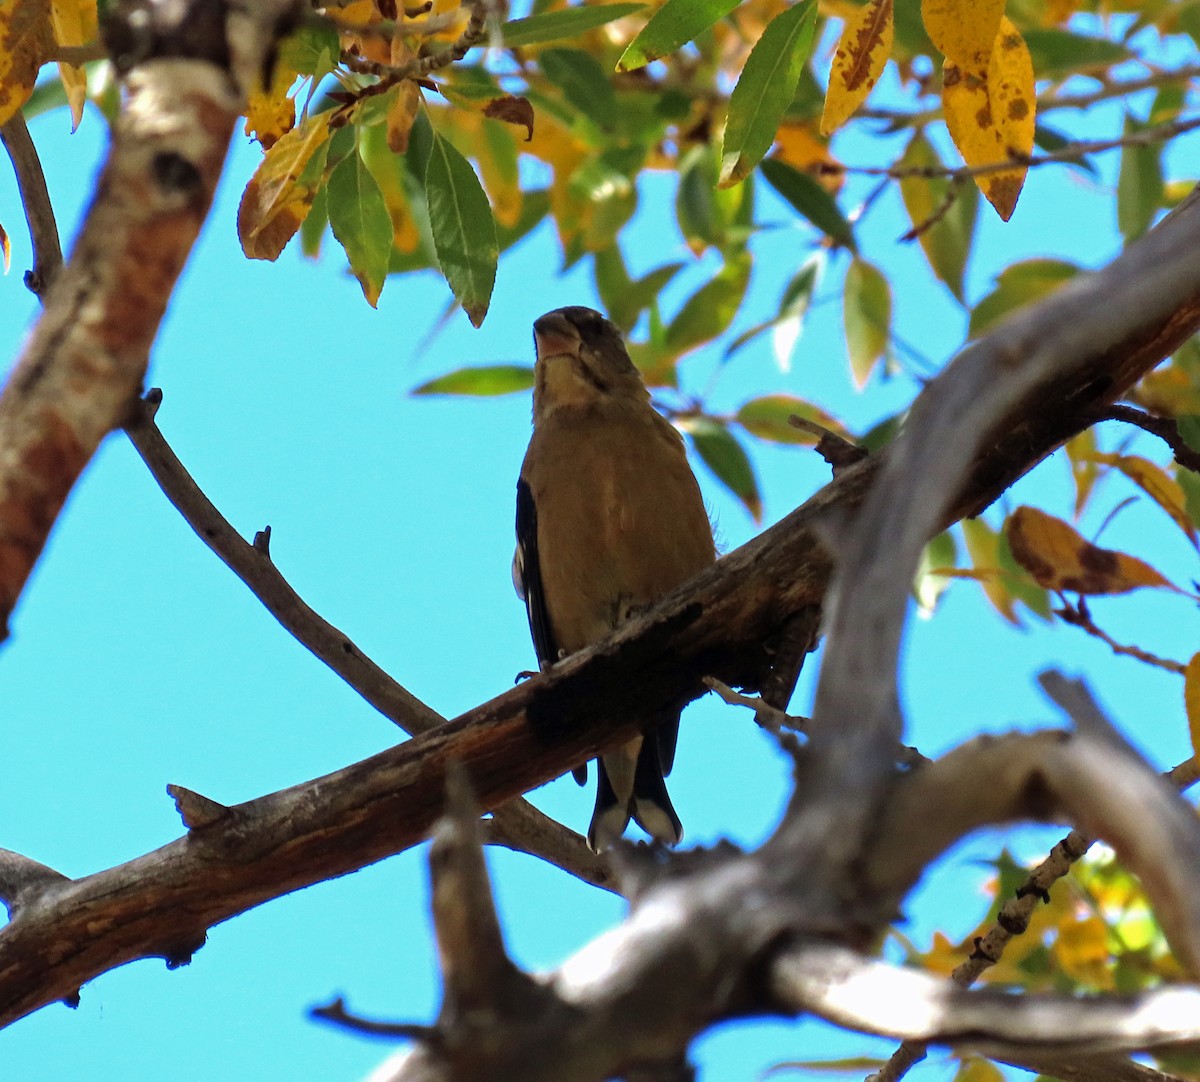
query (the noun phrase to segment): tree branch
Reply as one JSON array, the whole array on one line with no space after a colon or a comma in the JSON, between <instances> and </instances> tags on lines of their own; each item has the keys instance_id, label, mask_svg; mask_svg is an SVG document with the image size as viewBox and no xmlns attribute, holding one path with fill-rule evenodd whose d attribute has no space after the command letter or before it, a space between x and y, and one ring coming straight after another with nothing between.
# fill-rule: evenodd
<instances>
[{"instance_id":1,"label":"tree branch","mask_svg":"<svg viewBox=\"0 0 1200 1082\"><path fill-rule=\"evenodd\" d=\"M63 259L57 226L40 160L22 112L18 110L0 129L0 138L12 162L28 227L33 255L33 267L23 276L26 287L44 302L49 288L61 268Z\"/></svg>"}]
</instances>

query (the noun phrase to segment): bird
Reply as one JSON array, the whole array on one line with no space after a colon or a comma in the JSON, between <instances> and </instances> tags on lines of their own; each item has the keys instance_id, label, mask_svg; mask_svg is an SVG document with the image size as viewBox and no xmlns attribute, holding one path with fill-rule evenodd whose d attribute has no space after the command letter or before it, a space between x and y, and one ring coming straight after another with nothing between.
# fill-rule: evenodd
<instances>
[{"instance_id":1,"label":"bird","mask_svg":"<svg viewBox=\"0 0 1200 1082\"><path fill-rule=\"evenodd\" d=\"M568 306L549 312L534 322L533 431L518 479L513 579L519 596L524 600L537 658L543 669L600 639L714 562L716 553L710 520L680 432L656 410L616 325L588 306ZM588 833L588 844L597 853L621 839L631 818L655 841L677 845L683 830L663 780L673 767L680 715L676 709L647 728L644 734L597 759L598 775L595 805ZM572 771L579 785L587 782L587 763Z\"/></svg>"}]
</instances>

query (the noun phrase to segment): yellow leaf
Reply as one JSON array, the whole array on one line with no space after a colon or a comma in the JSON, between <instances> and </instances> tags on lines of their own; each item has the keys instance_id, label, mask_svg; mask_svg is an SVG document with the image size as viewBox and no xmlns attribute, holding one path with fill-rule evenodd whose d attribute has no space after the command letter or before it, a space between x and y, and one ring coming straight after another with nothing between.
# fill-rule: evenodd
<instances>
[{"instance_id":1,"label":"yellow leaf","mask_svg":"<svg viewBox=\"0 0 1200 1082\"><path fill-rule=\"evenodd\" d=\"M966 519L961 523L968 553L985 594L993 606L1007 621L1015 625L1020 625L1015 608L1015 600L1005 586L999 567L999 535L993 532L982 519Z\"/></svg>"},{"instance_id":2,"label":"yellow leaf","mask_svg":"<svg viewBox=\"0 0 1200 1082\"><path fill-rule=\"evenodd\" d=\"M954 1078L954 1082L1004 1082L1004 1075L996 1065L989 1060L975 1056L971 1056L963 1060Z\"/></svg>"},{"instance_id":3,"label":"yellow leaf","mask_svg":"<svg viewBox=\"0 0 1200 1082\"><path fill-rule=\"evenodd\" d=\"M1096 442L1094 429L1089 428L1078 434L1066 443L1065 449L1076 491L1073 515L1077 520L1085 507L1099 475L1099 471L1094 458L1096 451Z\"/></svg>"},{"instance_id":4,"label":"yellow leaf","mask_svg":"<svg viewBox=\"0 0 1200 1082\"><path fill-rule=\"evenodd\" d=\"M387 143L392 153L403 154L407 151L411 131L421 100L420 87L413 80L404 80L399 86L398 91L387 111L386 123Z\"/></svg>"},{"instance_id":5,"label":"yellow leaf","mask_svg":"<svg viewBox=\"0 0 1200 1082\"><path fill-rule=\"evenodd\" d=\"M280 138L294 127L296 117L294 99L288 96L297 74L277 64L273 73L271 86L267 88L257 88L249 94L246 116L245 134L256 138L265 150L270 149Z\"/></svg>"},{"instance_id":6,"label":"yellow leaf","mask_svg":"<svg viewBox=\"0 0 1200 1082\"><path fill-rule=\"evenodd\" d=\"M1036 108L1032 60L1023 39L1011 22L1005 17L996 36L987 70L965 68L948 59L943 68L943 107L949 132L968 166L976 169L1025 158L1032 151ZM978 174L975 179L979 188L1005 222L1011 218L1028 169L1023 163L1012 168Z\"/></svg>"},{"instance_id":7,"label":"yellow leaf","mask_svg":"<svg viewBox=\"0 0 1200 1082\"><path fill-rule=\"evenodd\" d=\"M330 135L326 114L318 114L310 117L278 139L265 153L263 159L243 194L238 213L238 233L246 257L272 260L276 259L311 209L320 176L311 176L310 164L319 153L324 154Z\"/></svg>"},{"instance_id":8,"label":"yellow leaf","mask_svg":"<svg viewBox=\"0 0 1200 1082\"><path fill-rule=\"evenodd\" d=\"M1124 553L1101 548L1087 541L1067 523L1032 507L1022 506L1010 515L1005 526L1013 556L1042 587L1053 591L1095 595L1120 594L1141 587L1157 587L1180 591L1157 571L1142 560Z\"/></svg>"},{"instance_id":9,"label":"yellow leaf","mask_svg":"<svg viewBox=\"0 0 1200 1082\"><path fill-rule=\"evenodd\" d=\"M1093 462L1115 467L1141 488L1169 515L1172 520L1186 535L1194 546L1198 546L1197 531L1187 511L1185 494L1181 486L1160 467L1141 456L1109 454L1095 452L1090 457Z\"/></svg>"},{"instance_id":10,"label":"yellow leaf","mask_svg":"<svg viewBox=\"0 0 1200 1082\"><path fill-rule=\"evenodd\" d=\"M53 35L49 0L6 0L0 7L0 124L6 123L29 98L41 66L53 53L55 44Z\"/></svg>"},{"instance_id":11,"label":"yellow leaf","mask_svg":"<svg viewBox=\"0 0 1200 1082\"><path fill-rule=\"evenodd\" d=\"M95 41L98 36L98 20L95 0L51 0L50 17L55 40L60 47L78 47ZM72 131L76 130L81 122L87 97L87 76L83 68L61 62L58 67L72 117Z\"/></svg>"},{"instance_id":12,"label":"yellow leaf","mask_svg":"<svg viewBox=\"0 0 1200 1082\"><path fill-rule=\"evenodd\" d=\"M809 125L785 120L777 132L774 157L778 157L802 172L810 174L830 193L835 194L843 187L844 174L838 170L838 162L829 151L827 141L816 134Z\"/></svg>"},{"instance_id":13,"label":"yellow leaf","mask_svg":"<svg viewBox=\"0 0 1200 1082\"><path fill-rule=\"evenodd\" d=\"M986 70L1005 7L1005 0L922 0L921 9L923 22L931 40L946 59L964 69L980 72Z\"/></svg>"},{"instance_id":14,"label":"yellow leaf","mask_svg":"<svg viewBox=\"0 0 1200 1082\"><path fill-rule=\"evenodd\" d=\"M1113 987L1113 977L1111 972L1108 928L1103 920L1095 915L1061 925L1052 946L1052 953L1067 976L1094 988L1107 989Z\"/></svg>"},{"instance_id":15,"label":"yellow leaf","mask_svg":"<svg viewBox=\"0 0 1200 1082\"><path fill-rule=\"evenodd\" d=\"M1190 738L1194 755L1200 756L1200 651L1188 661L1185 671L1184 700Z\"/></svg>"},{"instance_id":16,"label":"yellow leaf","mask_svg":"<svg viewBox=\"0 0 1200 1082\"><path fill-rule=\"evenodd\" d=\"M893 0L871 0L854 14L848 17L834 57L820 127L821 133L827 136L839 128L863 103L878 80L891 53L894 33Z\"/></svg>"}]
</instances>

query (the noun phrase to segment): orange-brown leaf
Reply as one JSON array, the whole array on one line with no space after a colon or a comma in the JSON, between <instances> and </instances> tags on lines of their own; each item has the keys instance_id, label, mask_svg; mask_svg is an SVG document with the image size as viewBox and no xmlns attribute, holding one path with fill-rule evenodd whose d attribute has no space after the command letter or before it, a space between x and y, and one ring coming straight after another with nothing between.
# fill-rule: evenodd
<instances>
[{"instance_id":1,"label":"orange-brown leaf","mask_svg":"<svg viewBox=\"0 0 1200 1082\"><path fill-rule=\"evenodd\" d=\"M829 135L840 127L866 99L881 75L891 52L894 34L893 0L871 0L856 13L848 17L833 60L820 128L822 135Z\"/></svg>"},{"instance_id":2,"label":"orange-brown leaf","mask_svg":"<svg viewBox=\"0 0 1200 1082\"><path fill-rule=\"evenodd\" d=\"M1177 589L1153 567L1136 557L1097 546L1086 540L1067 523L1032 507L1022 506L1012 513L1006 523L1006 530L1013 556L1042 587L1053 591L1095 595L1121 594L1142 587Z\"/></svg>"},{"instance_id":3,"label":"orange-brown leaf","mask_svg":"<svg viewBox=\"0 0 1200 1082\"><path fill-rule=\"evenodd\" d=\"M420 87L413 80L404 80L400 84L387 112L386 125L387 144L392 153L403 154L407 151L411 132L421 101Z\"/></svg>"},{"instance_id":4,"label":"orange-brown leaf","mask_svg":"<svg viewBox=\"0 0 1200 1082\"><path fill-rule=\"evenodd\" d=\"M1196 653L1188 662L1185 669L1184 701L1193 756L1200 756L1200 653Z\"/></svg>"},{"instance_id":5,"label":"orange-brown leaf","mask_svg":"<svg viewBox=\"0 0 1200 1082\"><path fill-rule=\"evenodd\" d=\"M263 159L243 194L238 213L238 234L245 254L250 258L275 260L309 213L317 188L317 181L304 182L306 171L316 155L325 151L330 137L326 113L310 117L277 140L265 153Z\"/></svg>"},{"instance_id":6,"label":"orange-brown leaf","mask_svg":"<svg viewBox=\"0 0 1200 1082\"><path fill-rule=\"evenodd\" d=\"M10 0L0 5L0 124L6 123L29 98L41 66L52 54L55 46L49 0Z\"/></svg>"},{"instance_id":7,"label":"orange-brown leaf","mask_svg":"<svg viewBox=\"0 0 1200 1082\"><path fill-rule=\"evenodd\" d=\"M517 126L526 128L526 142L532 141L534 130L534 110L527 98L508 95L487 101L483 109L484 116Z\"/></svg>"}]
</instances>

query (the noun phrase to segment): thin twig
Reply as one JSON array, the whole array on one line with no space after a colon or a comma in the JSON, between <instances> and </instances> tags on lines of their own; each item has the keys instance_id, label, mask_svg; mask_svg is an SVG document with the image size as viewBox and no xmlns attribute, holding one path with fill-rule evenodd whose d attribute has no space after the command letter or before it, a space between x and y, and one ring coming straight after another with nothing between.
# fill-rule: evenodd
<instances>
[{"instance_id":1,"label":"thin twig","mask_svg":"<svg viewBox=\"0 0 1200 1082\"><path fill-rule=\"evenodd\" d=\"M1162 658L1136 646L1119 643L1096 625L1092 619L1087 604L1081 596L1074 606L1065 601L1062 607L1054 610L1055 614L1069 624L1076 626L1108 645L1116 655L1127 656L1178 675L1183 675L1186 667L1181 663L1172 659Z\"/></svg>"},{"instance_id":2,"label":"thin twig","mask_svg":"<svg viewBox=\"0 0 1200 1082\"><path fill-rule=\"evenodd\" d=\"M33 268L24 275L25 286L44 303L46 292L63 264L62 250L56 222L40 160L22 112L18 110L0 129L0 138L12 162L29 230L33 255Z\"/></svg>"},{"instance_id":3,"label":"thin twig","mask_svg":"<svg viewBox=\"0 0 1200 1082\"><path fill-rule=\"evenodd\" d=\"M389 86L406 79L419 79L459 61L482 40L486 32L491 6L488 0L468 0L471 12L467 25L457 39L447 48L425 56L413 58L399 65L394 66L367 60L347 51L343 52L341 60L350 69L359 73L377 76ZM439 20L441 16L431 16L428 20L416 26L405 25L403 34L426 34L439 32L446 28Z\"/></svg>"},{"instance_id":4,"label":"thin twig","mask_svg":"<svg viewBox=\"0 0 1200 1082\"><path fill-rule=\"evenodd\" d=\"M361 1035L391 1039L436 1040L437 1032L434 1027L419 1024L375 1021L353 1014L346 1009L344 999L339 996L325 1006L312 1007L309 1011L309 1016Z\"/></svg>"},{"instance_id":5,"label":"thin twig","mask_svg":"<svg viewBox=\"0 0 1200 1082\"><path fill-rule=\"evenodd\" d=\"M925 166L857 166L831 162L816 162L808 171L821 175L842 175L881 176L896 179L916 178L960 180L988 175L1013 169L1075 161L1088 155L1126 147L1143 146L1165 141L1200 127L1200 115L1167 122L1126 135L1105 140L1072 142L1056 151L1041 154L1013 155L1006 160L973 167Z\"/></svg>"},{"instance_id":6,"label":"thin twig","mask_svg":"<svg viewBox=\"0 0 1200 1082\"><path fill-rule=\"evenodd\" d=\"M1188 445L1180 433L1176 420L1172 418L1157 416L1130 406L1113 404L1099 414L1097 419L1121 421L1135 426L1159 438L1169 446L1178 464L1196 472L1200 472L1200 454Z\"/></svg>"}]
</instances>

